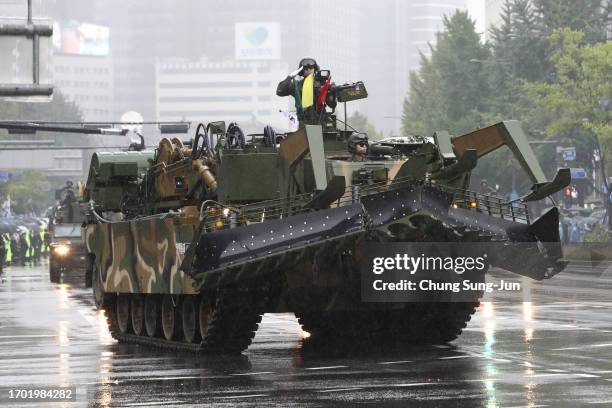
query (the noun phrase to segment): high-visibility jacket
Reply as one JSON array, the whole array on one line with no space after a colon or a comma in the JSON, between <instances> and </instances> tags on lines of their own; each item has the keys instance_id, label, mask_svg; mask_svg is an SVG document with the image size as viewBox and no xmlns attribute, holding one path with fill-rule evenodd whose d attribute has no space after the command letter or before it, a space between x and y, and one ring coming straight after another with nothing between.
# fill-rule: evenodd
<instances>
[{"instance_id":1,"label":"high-visibility jacket","mask_svg":"<svg viewBox=\"0 0 612 408\"><path fill-rule=\"evenodd\" d=\"M27 243L26 258L31 256L32 252L32 250L30 242L30 234L31 233L27 232L24 234L26 245Z\"/></svg>"},{"instance_id":2,"label":"high-visibility jacket","mask_svg":"<svg viewBox=\"0 0 612 408\"><path fill-rule=\"evenodd\" d=\"M41 228L39 232L40 239L41 245L41 253L44 253L46 250L46 246L44 238L45 231L44 228Z\"/></svg>"}]
</instances>

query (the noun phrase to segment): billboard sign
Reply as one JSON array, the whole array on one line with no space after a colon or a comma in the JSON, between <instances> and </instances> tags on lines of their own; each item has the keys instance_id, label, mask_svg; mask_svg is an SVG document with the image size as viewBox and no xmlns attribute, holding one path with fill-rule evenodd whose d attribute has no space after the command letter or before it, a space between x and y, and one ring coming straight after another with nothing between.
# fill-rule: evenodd
<instances>
[{"instance_id":1,"label":"billboard sign","mask_svg":"<svg viewBox=\"0 0 612 408\"><path fill-rule=\"evenodd\" d=\"M74 21L70 21L65 23L54 23L53 40L54 50L59 53L68 54L96 56L104 56L108 55L110 50L109 27L85 23L81 23Z\"/></svg>"},{"instance_id":2,"label":"billboard sign","mask_svg":"<svg viewBox=\"0 0 612 408\"><path fill-rule=\"evenodd\" d=\"M275 60L280 59L281 55L280 23L276 22L263 22L259 23L253 22L247 23L235 23L235 56L236 60Z\"/></svg>"},{"instance_id":3,"label":"billboard sign","mask_svg":"<svg viewBox=\"0 0 612 408\"><path fill-rule=\"evenodd\" d=\"M568 148L563 150L563 160L566 161L574 161L576 158L576 152L575 148Z\"/></svg>"},{"instance_id":4,"label":"billboard sign","mask_svg":"<svg viewBox=\"0 0 612 408\"><path fill-rule=\"evenodd\" d=\"M588 176L586 170L583 168L572 168L570 169L571 173L571 176L572 180L579 179L584 179L588 178Z\"/></svg>"}]
</instances>

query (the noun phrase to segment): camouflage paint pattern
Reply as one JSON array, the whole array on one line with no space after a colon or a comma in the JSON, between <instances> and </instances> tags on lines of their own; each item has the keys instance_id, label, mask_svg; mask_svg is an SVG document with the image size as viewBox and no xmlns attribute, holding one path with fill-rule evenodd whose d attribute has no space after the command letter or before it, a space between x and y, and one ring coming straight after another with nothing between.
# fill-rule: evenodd
<instances>
[{"instance_id":1,"label":"camouflage paint pattern","mask_svg":"<svg viewBox=\"0 0 612 408\"><path fill-rule=\"evenodd\" d=\"M181 224L176 217L166 216L141 220L86 225L85 239L88 252L95 256L94 262L99 268L105 292L116 293L192 294L197 292L193 289L192 279L179 269L187 246L191 243L196 225Z\"/></svg>"}]
</instances>

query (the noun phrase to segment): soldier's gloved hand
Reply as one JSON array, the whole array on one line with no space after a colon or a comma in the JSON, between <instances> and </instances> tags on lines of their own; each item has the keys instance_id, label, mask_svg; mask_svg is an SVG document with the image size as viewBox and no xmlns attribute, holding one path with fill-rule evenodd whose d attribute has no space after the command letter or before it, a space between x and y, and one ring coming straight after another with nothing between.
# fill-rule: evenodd
<instances>
[{"instance_id":1,"label":"soldier's gloved hand","mask_svg":"<svg viewBox=\"0 0 612 408\"><path fill-rule=\"evenodd\" d=\"M303 67L301 67L289 74L289 76L293 78L294 77L298 75L302 71Z\"/></svg>"}]
</instances>

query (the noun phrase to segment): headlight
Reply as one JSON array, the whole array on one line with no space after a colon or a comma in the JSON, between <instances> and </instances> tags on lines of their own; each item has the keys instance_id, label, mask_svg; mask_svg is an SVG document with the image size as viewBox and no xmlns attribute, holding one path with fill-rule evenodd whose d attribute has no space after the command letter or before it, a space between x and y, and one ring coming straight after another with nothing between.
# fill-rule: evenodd
<instances>
[{"instance_id":1,"label":"headlight","mask_svg":"<svg viewBox=\"0 0 612 408\"><path fill-rule=\"evenodd\" d=\"M55 253L60 256L66 256L70 251L70 249L68 245L67 245L62 244L55 247L54 248Z\"/></svg>"}]
</instances>

